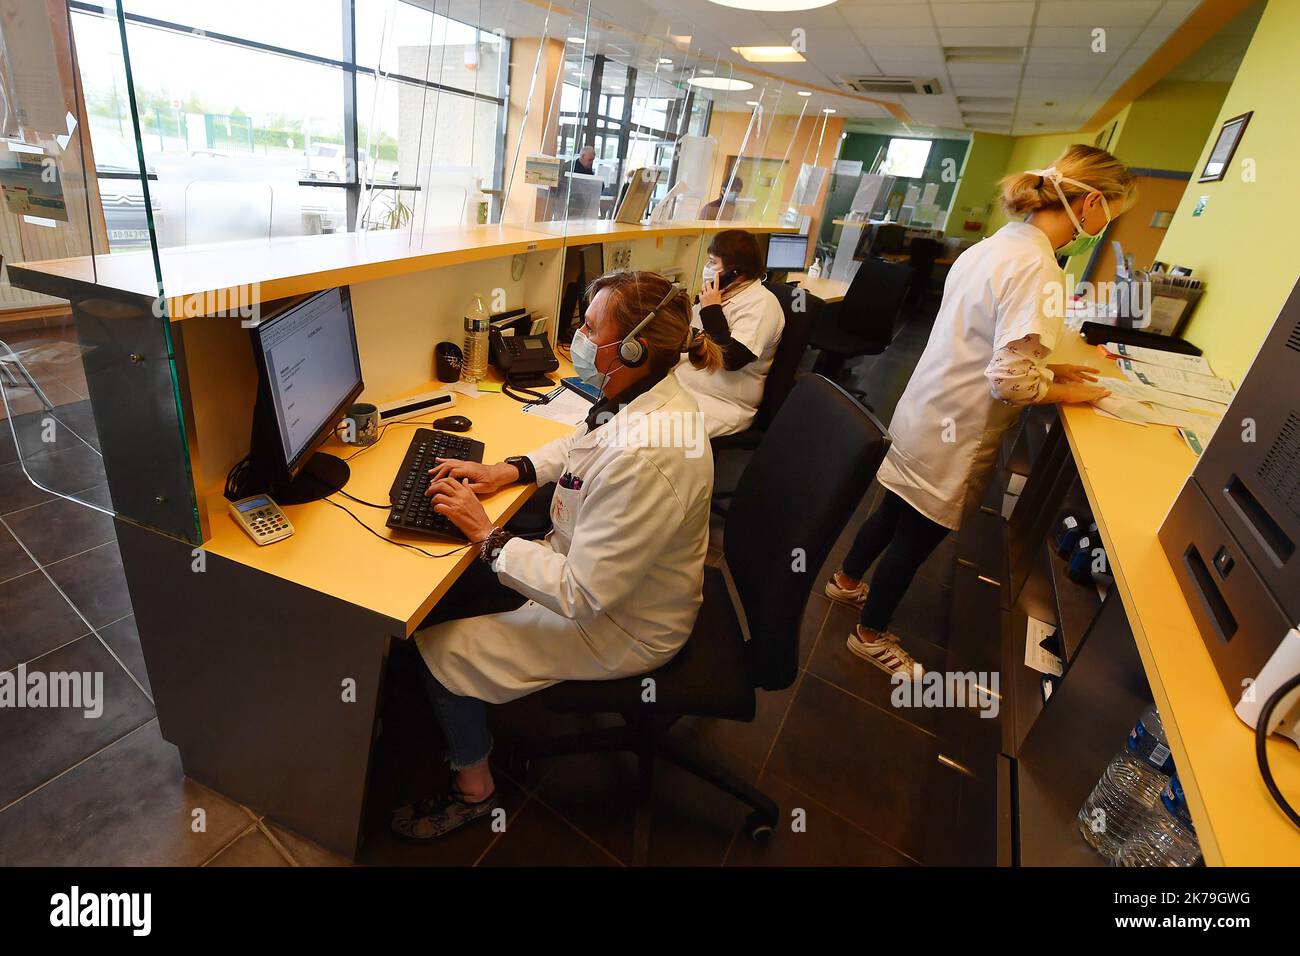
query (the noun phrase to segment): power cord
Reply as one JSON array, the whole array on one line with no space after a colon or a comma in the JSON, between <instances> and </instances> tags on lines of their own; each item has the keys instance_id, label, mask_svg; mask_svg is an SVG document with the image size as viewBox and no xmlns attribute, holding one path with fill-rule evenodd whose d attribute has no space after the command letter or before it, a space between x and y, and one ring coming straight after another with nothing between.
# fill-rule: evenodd
<instances>
[{"instance_id":1,"label":"power cord","mask_svg":"<svg viewBox=\"0 0 1300 956\"><path fill-rule=\"evenodd\" d=\"M349 509L337 502L333 501L328 498L319 499L342 511L370 533L388 544L414 551L431 558L442 558L452 556L470 547L481 544L484 539L468 542L449 551L439 554L435 554L417 546L393 540L374 530Z\"/></svg>"},{"instance_id":2,"label":"power cord","mask_svg":"<svg viewBox=\"0 0 1300 956\"><path fill-rule=\"evenodd\" d=\"M1274 779L1268 761L1266 744L1269 733L1268 728L1273 712L1288 693L1300 686L1300 673L1282 684L1268 699L1260 710L1256 723L1256 757L1263 781L1270 795L1284 813L1296 826L1300 826L1300 815L1283 796Z\"/></svg>"}]
</instances>

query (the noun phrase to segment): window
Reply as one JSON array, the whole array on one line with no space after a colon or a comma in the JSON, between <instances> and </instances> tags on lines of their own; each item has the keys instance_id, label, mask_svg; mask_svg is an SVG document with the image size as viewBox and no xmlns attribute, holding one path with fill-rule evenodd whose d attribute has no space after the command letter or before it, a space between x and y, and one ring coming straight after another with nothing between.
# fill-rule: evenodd
<instances>
[{"instance_id":1,"label":"window","mask_svg":"<svg viewBox=\"0 0 1300 956\"><path fill-rule=\"evenodd\" d=\"M124 58L114 7L68 0L111 251L149 247L149 236L126 84L126 58L130 63L156 234L161 246L379 228L417 227L460 222L464 196L456 198L454 215L447 210L446 167L458 170L459 181L493 189L501 180L508 40L399 0L230 0L122 0L128 27ZM350 22L356 23L355 51L348 44ZM438 169L436 190L427 182Z\"/></svg>"},{"instance_id":2,"label":"window","mask_svg":"<svg viewBox=\"0 0 1300 956\"><path fill-rule=\"evenodd\" d=\"M884 174L904 178L923 178L932 143L927 140L892 138L889 143L886 158L880 170Z\"/></svg>"},{"instance_id":3,"label":"window","mask_svg":"<svg viewBox=\"0 0 1300 956\"><path fill-rule=\"evenodd\" d=\"M604 195L611 206L627 170L651 166L660 172L653 198L660 199L670 187L676 144L680 131L699 133L707 128L708 103L688 91L679 95L673 84L652 71L639 71L600 54L568 67L561 95L557 156L574 156L582 145L592 145L596 151L599 172L607 173ZM591 103L596 104L594 115L590 115Z\"/></svg>"}]
</instances>

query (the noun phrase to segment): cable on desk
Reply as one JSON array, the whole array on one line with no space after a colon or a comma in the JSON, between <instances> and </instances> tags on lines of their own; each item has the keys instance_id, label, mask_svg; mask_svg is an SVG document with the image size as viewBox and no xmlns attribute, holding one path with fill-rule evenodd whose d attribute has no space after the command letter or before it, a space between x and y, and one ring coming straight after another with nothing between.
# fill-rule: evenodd
<instances>
[{"instance_id":1,"label":"cable on desk","mask_svg":"<svg viewBox=\"0 0 1300 956\"><path fill-rule=\"evenodd\" d=\"M388 544L414 551L431 558L442 558L451 556L470 547L481 544L482 540L468 542L449 551L439 554L434 554L417 546L393 540L376 531L364 522L354 513L343 505L328 498L319 499L342 511L369 532Z\"/></svg>"},{"instance_id":2,"label":"cable on desk","mask_svg":"<svg viewBox=\"0 0 1300 956\"><path fill-rule=\"evenodd\" d=\"M1273 712L1285 696L1300 685L1300 673L1282 684L1269 698L1260 710L1256 724L1256 753L1257 761L1263 781L1271 797L1293 824L1300 826L1300 814L1287 801L1276 784L1269 766L1266 748L1266 744L1269 733L1267 728Z\"/></svg>"}]
</instances>

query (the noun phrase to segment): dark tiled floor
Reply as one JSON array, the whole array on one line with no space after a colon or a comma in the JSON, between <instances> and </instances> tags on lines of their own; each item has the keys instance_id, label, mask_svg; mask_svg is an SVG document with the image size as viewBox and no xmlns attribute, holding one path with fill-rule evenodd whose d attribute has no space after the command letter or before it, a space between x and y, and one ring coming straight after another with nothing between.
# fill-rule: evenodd
<instances>
[{"instance_id":1,"label":"dark tiled floor","mask_svg":"<svg viewBox=\"0 0 1300 956\"><path fill-rule=\"evenodd\" d=\"M0 668L102 671L104 714L94 721L68 710L0 711L0 864L339 865L341 858L183 776L176 750L160 736L111 522L104 514L39 491L26 480L7 421L0 426ZM797 682L785 691L760 693L753 723L684 719L674 731L777 799L784 821L768 844L754 845L741 831L744 807L671 765L657 773L650 860L665 865L910 865L918 863L992 862L969 850L958 820L993 818L988 790L941 759L950 748L932 711L894 708L886 676L851 656L844 645L855 614L825 599L817 586L805 610ZM428 706L407 680L394 675L373 762L366 839L359 862L381 864L618 866L631 860L633 760L624 755L571 757L542 762L521 779L499 773L505 828L477 824L432 845L402 844L388 835L386 811L445 782ZM103 507L110 507L84 384L66 364L67 350L53 349L38 377L63 399L52 436L44 414L11 388L18 439L29 472L52 487ZM949 541L924 566L894 622L905 644L929 668L944 666L954 549ZM888 353L851 365L848 375L886 422L925 343L930 324L924 317L909 321ZM493 727L501 752L522 735L573 731L589 724L555 716L528 698L492 710ZM833 550L821 580L843 558L858 524L880 496L874 485ZM728 481L733 462L720 464L720 487Z\"/></svg>"}]
</instances>

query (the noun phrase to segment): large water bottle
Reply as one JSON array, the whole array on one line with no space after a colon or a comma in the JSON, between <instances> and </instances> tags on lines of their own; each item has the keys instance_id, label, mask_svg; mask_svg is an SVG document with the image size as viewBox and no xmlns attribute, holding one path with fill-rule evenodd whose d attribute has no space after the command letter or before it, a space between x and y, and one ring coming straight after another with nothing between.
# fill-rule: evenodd
<instances>
[{"instance_id":1,"label":"large water bottle","mask_svg":"<svg viewBox=\"0 0 1300 956\"><path fill-rule=\"evenodd\" d=\"M464 317L464 326L465 336L460 379L466 382L478 382L486 377L488 364L489 333L490 317L483 304L481 295L475 292Z\"/></svg>"},{"instance_id":2,"label":"large water bottle","mask_svg":"<svg viewBox=\"0 0 1300 956\"><path fill-rule=\"evenodd\" d=\"M1153 704L1147 707L1130 733L1126 745L1109 764L1078 814L1078 825L1085 840L1101 855L1113 861L1122 846L1134 835L1148 813L1158 804L1168 776L1174 772L1173 760L1158 712Z\"/></svg>"},{"instance_id":3,"label":"large water bottle","mask_svg":"<svg viewBox=\"0 0 1300 956\"><path fill-rule=\"evenodd\" d=\"M1115 860L1115 865L1127 867L1190 867L1197 864L1201 855L1198 842L1180 781L1175 775L1170 777L1158 803L1150 812L1139 829L1120 849Z\"/></svg>"}]
</instances>

